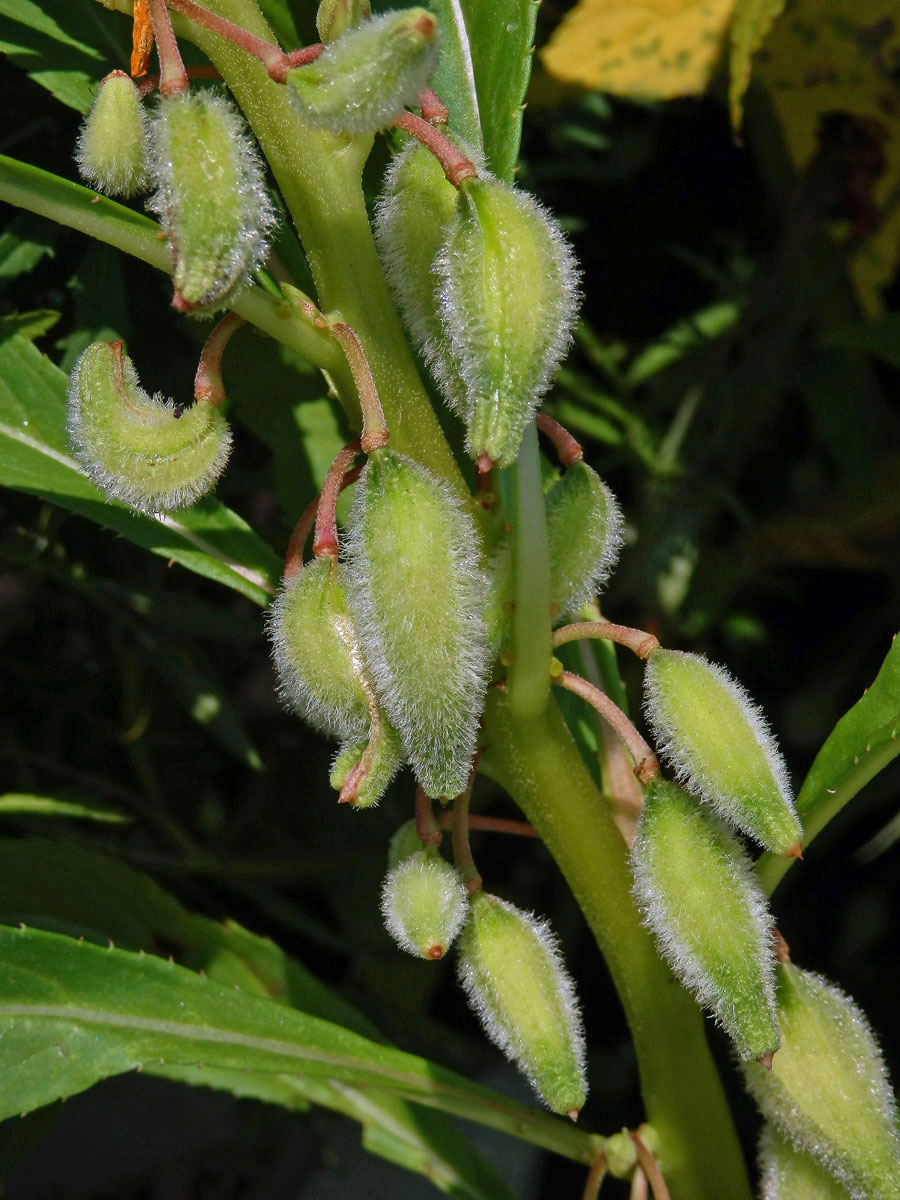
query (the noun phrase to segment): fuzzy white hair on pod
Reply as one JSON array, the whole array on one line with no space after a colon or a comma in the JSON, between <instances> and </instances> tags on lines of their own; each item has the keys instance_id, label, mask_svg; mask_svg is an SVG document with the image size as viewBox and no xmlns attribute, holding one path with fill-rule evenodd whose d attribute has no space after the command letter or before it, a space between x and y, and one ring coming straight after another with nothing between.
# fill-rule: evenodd
<instances>
[{"instance_id":1,"label":"fuzzy white hair on pod","mask_svg":"<svg viewBox=\"0 0 900 1200\"><path fill-rule=\"evenodd\" d=\"M865 1193L853 1187L845 1186L808 1153L795 1147L793 1143L770 1125L766 1124L761 1134L758 1149L758 1159L760 1175L760 1200L849 1200L866 1200Z\"/></svg>"},{"instance_id":2,"label":"fuzzy white hair on pod","mask_svg":"<svg viewBox=\"0 0 900 1200\"><path fill-rule=\"evenodd\" d=\"M206 316L224 307L251 284L253 274L264 265L269 253L269 235L276 223L275 211L267 190L264 168L254 140L241 113L225 95L204 89L160 99L150 121L148 160L149 175L155 190L147 202L147 208L159 218L163 227L170 235L170 249L177 258L177 247L171 244L179 210L186 204L196 203L196 198L186 194L173 167L168 116L174 105L200 105L224 127L231 147L236 191L240 199L239 227L234 231L229 259L218 286L211 288L210 299L187 310L191 315Z\"/></svg>"},{"instance_id":3,"label":"fuzzy white hair on pod","mask_svg":"<svg viewBox=\"0 0 900 1200\"><path fill-rule=\"evenodd\" d=\"M147 189L150 184L147 167L147 156L149 133L148 121L139 92L133 80L123 72L115 71L101 81L87 116L82 124L76 143L75 160L82 178L98 191L111 196L130 198Z\"/></svg>"},{"instance_id":4,"label":"fuzzy white hair on pod","mask_svg":"<svg viewBox=\"0 0 900 1200\"><path fill-rule=\"evenodd\" d=\"M563 613L576 614L594 596L602 592L616 567L625 541L625 523L622 511L614 494L604 481L599 482L606 501L606 524L601 536L593 538L582 529L580 533L584 541L592 541L595 555L588 575L580 586L559 602Z\"/></svg>"},{"instance_id":5,"label":"fuzzy white hair on pod","mask_svg":"<svg viewBox=\"0 0 900 1200\"><path fill-rule=\"evenodd\" d=\"M383 883L381 898L381 911L386 929L403 950L417 957L440 958L447 951L463 927L469 915L468 895L455 868L445 860L420 849L404 858L390 870Z\"/></svg>"}]
</instances>

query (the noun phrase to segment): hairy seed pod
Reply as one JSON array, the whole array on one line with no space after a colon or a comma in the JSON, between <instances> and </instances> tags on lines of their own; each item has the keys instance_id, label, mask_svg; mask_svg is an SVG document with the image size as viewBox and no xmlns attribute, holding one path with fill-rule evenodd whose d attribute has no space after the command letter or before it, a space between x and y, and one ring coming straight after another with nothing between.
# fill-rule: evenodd
<instances>
[{"instance_id":1,"label":"hairy seed pod","mask_svg":"<svg viewBox=\"0 0 900 1200\"><path fill-rule=\"evenodd\" d=\"M368 739L345 744L340 748L333 764L330 779L331 786L340 792L340 801L350 803L357 809L372 807L380 801L403 762L403 751L398 733L380 713L378 722L371 724Z\"/></svg>"},{"instance_id":2,"label":"hairy seed pod","mask_svg":"<svg viewBox=\"0 0 900 1200\"><path fill-rule=\"evenodd\" d=\"M227 461L231 445L230 428L218 408L210 403L196 403L181 410L158 394L150 396L141 388L131 360L123 352L122 341L93 343L80 355L71 374L68 391L68 433L78 458L93 481L108 496L144 513L165 512L185 507L213 488Z\"/></svg>"},{"instance_id":3,"label":"hairy seed pod","mask_svg":"<svg viewBox=\"0 0 900 1200\"><path fill-rule=\"evenodd\" d=\"M417 832L417 825L415 819L410 819L399 826L390 839L388 847L387 865L389 873L405 859L423 850L425 847Z\"/></svg>"},{"instance_id":4,"label":"hairy seed pod","mask_svg":"<svg viewBox=\"0 0 900 1200\"><path fill-rule=\"evenodd\" d=\"M897 1111L883 1061L866 1017L851 999L819 975L799 969L789 962L778 965L776 989L782 1044L770 1071L755 1063L744 1064L745 1083L768 1121L798 1148L812 1156L856 1197L900 1197L900 1139L897 1132Z\"/></svg>"},{"instance_id":5,"label":"hairy seed pod","mask_svg":"<svg viewBox=\"0 0 900 1200\"><path fill-rule=\"evenodd\" d=\"M223 306L248 284L268 253L267 236L275 217L266 191L262 167L242 117L225 97L208 91L182 93L160 101L152 125L151 162L156 191L147 205L161 218L173 256L174 307L184 311L203 315Z\"/></svg>"},{"instance_id":6,"label":"hairy seed pod","mask_svg":"<svg viewBox=\"0 0 900 1200\"><path fill-rule=\"evenodd\" d=\"M760 1200L846 1200L852 1194L808 1154L795 1148L792 1143L769 1125L765 1125L759 1144L759 1162L761 1181Z\"/></svg>"},{"instance_id":7,"label":"hairy seed pod","mask_svg":"<svg viewBox=\"0 0 900 1200\"><path fill-rule=\"evenodd\" d=\"M381 910L386 928L401 948L411 954L424 959L437 960L444 956L465 923L469 910L467 892L455 869L434 849L419 851L405 858L388 873L383 885L381 900Z\"/></svg>"},{"instance_id":8,"label":"hairy seed pod","mask_svg":"<svg viewBox=\"0 0 900 1200\"><path fill-rule=\"evenodd\" d=\"M485 628L482 613L484 586L474 525L449 488L418 463L385 447L372 453L359 480L349 522L347 546L347 596L356 629L381 705L401 736L405 753L426 793L439 799L462 793L468 780L486 688Z\"/></svg>"},{"instance_id":9,"label":"hairy seed pod","mask_svg":"<svg viewBox=\"0 0 900 1200\"><path fill-rule=\"evenodd\" d=\"M553 218L531 195L493 178L470 178L462 184L453 223L436 265L441 282L441 317L451 354L466 389L467 448L475 460L486 458L502 467L514 462L523 434L567 347L576 310L577 274L574 256Z\"/></svg>"},{"instance_id":10,"label":"hairy seed pod","mask_svg":"<svg viewBox=\"0 0 900 1200\"><path fill-rule=\"evenodd\" d=\"M101 80L89 112L82 125L77 142L75 157L81 176L97 190L111 196L129 198L149 188L147 154L148 124L138 88L124 71L115 70Z\"/></svg>"},{"instance_id":11,"label":"hairy seed pod","mask_svg":"<svg viewBox=\"0 0 900 1200\"><path fill-rule=\"evenodd\" d=\"M300 572L283 583L269 610L267 624L280 695L296 712L316 728L335 738L365 746L369 720L369 700L362 682L365 669L362 654L345 601L344 569L331 558L323 557L306 564Z\"/></svg>"},{"instance_id":12,"label":"hairy seed pod","mask_svg":"<svg viewBox=\"0 0 900 1200\"><path fill-rule=\"evenodd\" d=\"M650 653L645 670L645 713L662 756L677 774L678 780L728 821L777 854L798 855L803 833L792 800L786 767L764 717L741 686L722 668L711 663L700 655L659 648Z\"/></svg>"},{"instance_id":13,"label":"hairy seed pod","mask_svg":"<svg viewBox=\"0 0 900 1200\"><path fill-rule=\"evenodd\" d=\"M317 11L316 24L320 39L324 44L335 40L348 29L372 17L370 0L322 0Z\"/></svg>"},{"instance_id":14,"label":"hairy seed pod","mask_svg":"<svg viewBox=\"0 0 900 1200\"><path fill-rule=\"evenodd\" d=\"M678 786L657 778L650 784L632 853L635 898L673 972L712 1014L730 1036L741 1059L757 1059L774 1052L779 1044L775 1009L772 922L762 892L754 879L751 862L734 835L705 813Z\"/></svg>"},{"instance_id":15,"label":"hairy seed pod","mask_svg":"<svg viewBox=\"0 0 900 1200\"><path fill-rule=\"evenodd\" d=\"M436 18L422 7L386 13L348 29L326 47L315 61L289 71L285 80L307 124L336 133L373 133L390 125L406 105L414 104L422 88L426 86L437 60L438 28Z\"/></svg>"},{"instance_id":16,"label":"hairy seed pod","mask_svg":"<svg viewBox=\"0 0 900 1200\"><path fill-rule=\"evenodd\" d=\"M576 1117L586 1098L584 1039L574 985L565 967L555 939L547 923L494 896L479 891L471 899L471 915L460 940L459 979L489 1038L522 1070L550 1110Z\"/></svg>"},{"instance_id":17,"label":"hairy seed pod","mask_svg":"<svg viewBox=\"0 0 900 1200\"><path fill-rule=\"evenodd\" d=\"M615 497L598 475L585 462L577 462L570 467L545 497L545 507L550 567L551 615L554 620L580 608L589 597L602 588L615 565L622 542L623 519ZM490 564L490 587L485 612L492 647L499 650L509 644L512 634L512 608L514 592L512 557L509 539L504 537Z\"/></svg>"}]
</instances>

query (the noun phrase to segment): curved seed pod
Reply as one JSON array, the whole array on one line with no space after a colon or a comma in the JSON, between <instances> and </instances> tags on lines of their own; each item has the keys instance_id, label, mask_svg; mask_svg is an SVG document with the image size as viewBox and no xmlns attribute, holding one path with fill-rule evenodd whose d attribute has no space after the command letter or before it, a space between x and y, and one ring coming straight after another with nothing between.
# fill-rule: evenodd
<instances>
[{"instance_id":1,"label":"curved seed pod","mask_svg":"<svg viewBox=\"0 0 900 1200\"><path fill-rule=\"evenodd\" d=\"M348 29L370 18L372 14L369 0L322 0L317 11L316 24L320 39L324 44L333 41Z\"/></svg>"},{"instance_id":2,"label":"curved seed pod","mask_svg":"<svg viewBox=\"0 0 900 1200\"><path fill-rule=\"evenodd\" d=\"M900 1195L900 1142L897 1131L897 1111L882 1058L864 1014L848 996L819 976L783 962L777 968L776 989L782 1044L770 1071L753 1062L744 1066L745 1082L765 1117L798 1149L811 1155L855 1196L883 1200Z\"/></svg>"},{"instance_id":3,"label":"curved seed pod","mask_svg":"<svg viewBox=\"0 0 900 1200\"><path fill-rule=\"evenodd\" d=\"M469 909L467 893L455 869L434 850L421 850L405 858L388 873L383 885L381 900L381 910L387 930L403 950L421 958L435 960L443 957L466 921Z\"/></svg>"},{"instance_id":4,"label":"curved seed pod","mask_svg":"<svg viewBox=\"0 0 900 1200\"><path fill-rule=\"evenodd\" d=\"M556 618L581 607L588 598L603 587L616 563L622 542L623 519L615 497L598 475L584 461L571 465L545 498L551 589L551 618ZM512 633L513 571L509 539L505 536L491 563L489 593L485 611L492 647L499 649L509 643Z\"/></svg>"},{"instance_id":5,"label":"curved seed pod","mask_svg":"<svg viewBox=\"0 0 900 1200\"><path fill-rule=\"evenodd\" d=\"M486 688L485 628L482 613L484 586L474 525L449 488L418 463L385 447L372 453L358 483L350 518L347 545L347 596L354 623L381 705L401 736L404 751L426 793L439 799L462 793L468 780Z\"/></svg>"},{"instance_id":6,"label":"curved seed pod","mask_svg":"<svg viewBox=\"0 0 900 1200\"><path fill-rule=\"evenodd\" d=\"M160 101L152 125L151 162L156 191L147 206L161 218L173 256L174 307L187 312L205 314L222 306L247 284L268 253L267 234L274 221L271 203L266 192L262 168L242 117L225 97L208 91L182 93Z\"/></svg>"},{"instance_id":7,"label":"curved seed pod","mask_svg":"<svg viewBox=\"0 0 900 1200\"><path fill-rule=\"evenodd\" d=\"M300 572L283 583L268 612L267 631L271 644L280 695L293 709L313 726L334 737L365 747L369 720L369 701L360 679L364 670L363 659L344 597L345 582L343 568L326 556L307 563ZM362 748L347 768L347 775L362 753ZM337 762L343 762L343 747Z\"/></svg>"},{"instance_id":8,"label":"curved seed pod","mask_svg":"<svg viewBox=\"0 0 900 1200\"><path fill-rule=\"evenodd\" d=\"M467 448L475 461L485 458L502 467L515 460L523 433L567 347L576 310L577 272L574 257L555 220L532 196L493 178L470 178L461 185L456 214L436 267L441 281L441 318L452 356L466 389Z\"/></svg>"},{"instance_id":9,"label":"curved seed pod","mask_svg":"<svg viewBox=\"0 0 900 1200\"><path fill-rule=\"evenodd\" d=\"M492 895L480 891L471 898L471 914L460 941L459 978L472 1008L478 1015L489 1038L522 1070L550 1110L576 1118L586 1098L585 1051L581 1020L573 983L567 972L556 941L547 923Z\"/></svg>"},{"instance_id":10,"label":"curved seed pod","mask_svg":"<svg viewBox=\"0 0 900 1200\"><path fill-rule=\"evenodd\" d=\"M360 809L374 806L380 801L403 762L403 751L398 733L379 712L377 721L372 722L367 740L342 745L335 759L330 778L331 786L340 792L339 801Z\"/></svg>"},{"instance_id":11,"label":"curved seed pod","mask_svg":"<svg viewBox=\"0 0 900 1200\"><path fill-rule=\"evenodd\" d=\"M713 1014L730 1036L741 1059L757 1059L773 1053L779 1046L774 990L774 958L770 919L764 896L755 881L750 860L734 835L708 816L677 786L657 778L650 784L632 853L635 899L675 974Z\"/></svg>"},{"instance_id":12,"label":"curved seed pod","mask_svg":"<svg viewBox=\"0 0 900 1200\"><path fill-rule=\"evenodd\" d=\"M418 834L415 818L402 823L391 837L388 848L388 870L391 871L405 859L423 850L425 847Z\"/></svg>"},{"instance_id":13,"label":"curved seed pod","mask_svg":"<svg viewBox=\"0 0 900 1200\"><path fill-rule=\"evenodd\" d=\"M88 347L77 361L71 375L68 392L68 433L77 455L93 482L109 496L141 512L163 512L185 507L212 489L224 469L231 447L231 432L219 409L211 403L196 403L185 409L171 405L160 394L150 396L141 388L131 360L122 352L122 342L97 342Z\"/></svg>"},{"instance_id":14,"label":"curved seed pod","mask_svg":"<svg viewBox=\"0 0 900 1200\"><path fill-rule=\"evenodd\" d=\"M701 655L659 648L649 655L645 671L645 712L662 756L677 774L679 782L715 809L722 817L775 853L798 856L803 833L792 801L786 767L764 717L741 686L722 668L711 663Z\"/></svg>"},{"instance_id":15,"label":"curved seed pod","mask_svg":"<svg viewBox=\"0 0 900 1200\"><path fill-rule=\"evenodd\" d=\"M785 1138L770 1126L766 1125L760 1140L759 1151L759 1161L761 1178L761 1200L847 1200L851 1193L807 1153L798 1150Z\"/></svg>"},{"instance_id":16,"label":"curved seed pod","mask_svg":"<svg viewBox=\"0 0 900 1200\"><path fill-rule=\"evenodd\" d=\"M148 124L138 88L124 71L115 70L101 80L89 112L82 125L76 148L76 160L81 176L99 191L115 197L129 198L149 188L147 163Z\"/></svg>"},{"instance_id":17,"label":"curved seed pod","mask_svg":"<svg viewBox=\"0 0 900 1200\"><path fill-rule=\"evenodd\" d=\"M337 133L373 133L388 126L407 104L414 104L436 65L438 45L438 28L436 18L422 7L389 12L348 29L327 46L313 62L289 71L284 79L308 125Z\"/></svg>"}]
</instances>

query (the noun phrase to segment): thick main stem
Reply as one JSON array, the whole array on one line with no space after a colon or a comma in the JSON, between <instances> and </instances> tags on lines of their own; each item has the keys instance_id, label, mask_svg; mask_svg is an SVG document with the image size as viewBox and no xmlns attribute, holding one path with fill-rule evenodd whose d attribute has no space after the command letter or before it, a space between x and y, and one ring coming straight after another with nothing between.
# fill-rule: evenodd
<instances>
[{"instance_id":1,"label":"thick main stem","mask_svg":"<svg viewBox=\"0 0 900 1200\"><path fill-rule=\"evenodd\" d=\"M750 1192L742 1156L722 1087L706 1041L702 1014L693 999L673 979L660 958L631 898L631 878L625 845L553 702L542 716L528 720L515 720L501 691L490 690L479 769L500 783L517 802L556 860L583 911L607 963L629 1023L635 1045L647 1117L659 1133L672 1200L749 1200Z\"/></svg>"}]
</instances>

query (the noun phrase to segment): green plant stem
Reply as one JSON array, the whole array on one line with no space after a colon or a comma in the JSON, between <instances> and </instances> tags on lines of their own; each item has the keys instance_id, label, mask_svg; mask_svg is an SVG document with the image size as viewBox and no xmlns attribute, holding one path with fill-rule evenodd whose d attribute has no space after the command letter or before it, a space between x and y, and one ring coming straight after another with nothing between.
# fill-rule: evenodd
<instances>
[{"instance_id":1,"label":"green plant stem","mask_svg":"<svg viewBox=\"0 0 900 1200\"><path fill-rule=\"evenodd\" d=\"M527 720L516 719L501 692L490 691L485 717L485 745L478 768L506 789L541 836L565 876L593 932L614 981L634 1038L647 1117L661 1135L660 1155L673 1200L749 1200L750 1192L741 1152L720 1081L706 1041L702 1014L693 999L672 980L637 912L630 894L631 879L624 843L554 703L540 717Z\"/></svg>"},{"instance_id":2,"label":"green plant stem","mask_svg":"<svg viewBox=\"0 0 900 1200\"><path fill-rule=\"evenodd\" d=\"M510 710L520 719L534 718L544 711L549 701L551 644L549 556L536 427L531 423L526 430L517 461L510 470L513 482L511 539L514 575L513 660L508 673L508 693Z\"/></svg>"}]
</instances>

